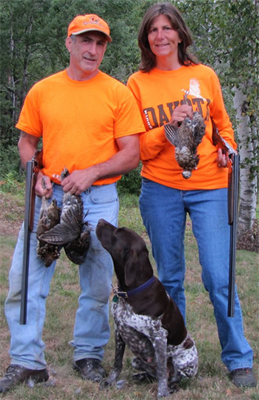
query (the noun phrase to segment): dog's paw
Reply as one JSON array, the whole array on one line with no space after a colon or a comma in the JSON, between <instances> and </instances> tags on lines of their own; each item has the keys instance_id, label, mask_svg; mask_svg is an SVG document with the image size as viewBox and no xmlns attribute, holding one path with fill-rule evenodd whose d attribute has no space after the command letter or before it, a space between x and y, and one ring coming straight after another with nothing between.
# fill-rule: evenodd
<instances>
[{"instance_id":1,"label":"dog's paw","mask_svg":"<svg viewBox=\"0 0 259 400\"><path fill-rule=\"evenodd\" d=\"M102 381L101 381L99 385L99 390L103 390L108 388L112 386L116 386L117 389L122 389L127 385L127 381L125 380L120 380L116 382L117 381L107 379Z\"/></svg>"},{"instance_id":2,"label":"dog's paw","mask_svg":"<svg viewBox=\"0 0 259 400\"><path fill-rule=\"evenodd\" d=\"M170 395L170 393L168 389L166 388L167 389L159 390L158 389L157 398L159 399L165 397L169 397Z\"/></svg>"},{"instance_id":3,"label":"dog's paw","mask_svg":"<svg viewBox=\"0 0 259 400\"><path fill-rule=\"evenodd\" d=\"M120 390L124 388L127 384L127 381L125 380L120 380L116 382L116 388Z\"/></svg>"},{"instance_id":4,"label":"dog's paw","mask_svg":"<svg viewBox=\"0 0 259 400\"><path fill-rule=\"evenodd\" d=\"M169 390L170 394L178 392L180 390L180 386L179 388L178 384L174 383L170 383L172 384L169 384Z\"/></svg>"},{"instance_id":5,"label":"dog's paw","mask_svg":"<svg viewBox=\"0 0 259 400\"><path fill-rule=\"evenodd\" d=\"M156 379L157 378L153 377L146 372L142 371L144 372L135 373L132 375L132 379L134 382L135 383L145 382L148 383L154 382Z\"/></svg>"},{"instance_id":6,"label":"dog's paw","mask_svg":"<svg viewBox=\"0 0 259 400\"><path fill-rule=\"evenodd\" d=\"M111 382L107 379L105 380L100 381L99 388L99 390L103 390L106 389L114 384L114 382Z\"/></svg>"}]
</instances>

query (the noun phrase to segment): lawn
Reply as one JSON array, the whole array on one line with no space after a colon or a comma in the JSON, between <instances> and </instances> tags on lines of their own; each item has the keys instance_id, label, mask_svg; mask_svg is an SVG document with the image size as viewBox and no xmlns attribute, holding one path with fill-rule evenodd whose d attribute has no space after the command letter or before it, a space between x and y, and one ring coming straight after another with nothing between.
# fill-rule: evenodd
<instances>
[{"instance_id":1,"label":"lawn","mask_svg":"<svg viewBox=\"0 0 259 400\"><path fill-rule=\"evenodd\" d=\"M46 357L50 374L50 380L45 384L39 384L33 387L32 381L29 385L22 385L3 396L7 400L16 400L20 399L35 400L72 400L76 399L93 400L149 400L156 399L157 383L135 384L132 379L131 354L127 349L124 359L124 367L117 387L100 392L98 384L82 381L72 369L72 361L73 349L68 343L72 340L74 319L79 291L77 266L71 263L62 251L52 283L51 291L47 301L47 312L44 333L44 340L46 344ZM199 370L195 379L181 382L179 391L171 395L169 399L180 400L217 400L221 399L240 400L259 400L258 389L249 389L245 391L234 386L229 380L227 371L220 358L220 347L212 308L207 293L204 289L201 280L201 270L198 260L197 246L191 230L191 223L188 219L186 234L186 251L187 273L186 277L187 313L187 325L196 342L199 354ZM17 196L0 193L1 228L0 241L1 250L0 257L0 375L1 377L9 363L8 349L9 345L9 331L4 315L4 302L8 289L8 271L10 264L18 230L23 217L23 201ZM258 269L259 259L258 253L238 249L236 267L237 271L236 278L240 300L242 304L245 334L255 353L254 365L255 373L259 378L259 273ZM120 213L120 225L129 227L144 237L150 250L150 246L139 212L137 198L133 196L122 197ZM103 365L108 372L113 364L114 350L114 338L113 321L110 320L111 338L106 348ZM153 266L155 265L150 251L150 256Z\"/></svg>"}]
</instances>

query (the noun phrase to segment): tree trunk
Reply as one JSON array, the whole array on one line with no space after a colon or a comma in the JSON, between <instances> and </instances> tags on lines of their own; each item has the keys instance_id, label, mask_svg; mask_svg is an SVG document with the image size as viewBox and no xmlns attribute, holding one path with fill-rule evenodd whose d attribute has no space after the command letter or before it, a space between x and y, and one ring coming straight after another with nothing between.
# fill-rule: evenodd
<instances>
[{"instance_id":1,"label":"tree trunk","mask_svg":"<svg viewBox=\"0 0 259 400\"><path fill-rule=\"evenodd\" d=\"M253 246L253 242L259 238L254 233L254 227L256 216L257 186L257 179L256 175L251 173L256 162L256 145L251 138L253 137L251 128L250 119L246 112L248 103L245 95L245 91L240 88L235 88L234 105L236 111L237 129L237 135L239 147L240 161L240 179L239 208L238 231L238 241L240 242L244 241L248 242L250 241ZM240 246L240 248L248 248L245 246Z\"/></svg>"}]
</instances>

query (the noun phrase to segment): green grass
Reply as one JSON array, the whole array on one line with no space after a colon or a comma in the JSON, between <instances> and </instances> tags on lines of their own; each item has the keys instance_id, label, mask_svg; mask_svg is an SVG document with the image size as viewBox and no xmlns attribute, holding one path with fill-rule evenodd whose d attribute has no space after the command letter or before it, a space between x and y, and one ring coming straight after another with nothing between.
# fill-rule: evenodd
<instances>
[{"instance_id":1,"label":"green grass","mask_svg":"<svg viewBox=\"0 0 259 400\"><path fill-rule=\"evenodd\" d=\"M124 385L122 389L113 388L100 392L97 384L81 380L79 376L72 370L73 349L69 343L72 339L75 313L77 308L78 298L80 292L77 266L71 263L62 251L52 283L50 294L47 300L47 312L44 333L44 340L46 344L46 357L51 377L46 385L39 384L32 387L23 384L3 397L7 400L74 400L78 399L89 400L149 400L156 399L157 383L143 384L136 385L132 380L131 353L127 348L124 358L124 366L120 378ZM187 322L189 330L195 339L199 354L199 372L195 379L181 382L180 391L171 395L169 399L176 400L249 400L259 400L257 389L242 390L232 385L228 378L226 369L220 358L220 347L212 307L207 294L201 282L201 269L198 261L197 246L191 231L191 224L188 219L186 234L186 270ZM246 336L255 351L254 367L257 378L259 374L259 288L258 253L238 250L236 266L237 270L236 279L244 316L244 327ZM8 289L8 271L11 260L16 239L16 234L12 233L0 237L0 369L0 376L9 364L8 350L10 337L4 314L4 302ZM138 208L138 199L134 196L122 196L121 201L119 224L131 228L146 238L149 249L150 245L145 231ZM108 372L113 364L114 352L114 337L113 322L111 319L111 339L106 347L103 365ZM15 207L15 197L11 198ZM154 261L150 254L153 266Z\"/></svg>"}]
</instances>

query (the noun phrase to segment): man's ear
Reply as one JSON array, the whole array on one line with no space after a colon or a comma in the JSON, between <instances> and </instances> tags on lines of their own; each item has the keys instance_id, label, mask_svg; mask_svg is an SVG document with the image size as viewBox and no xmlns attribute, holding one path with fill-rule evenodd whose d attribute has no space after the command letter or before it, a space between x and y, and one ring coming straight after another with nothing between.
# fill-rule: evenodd
<instances>
[{"instance_id":1,"label":"man's ear","mask_svg":"<svg viewBox=\"0 0 259 400\"><path fill-rule=\"evenodd\" d=\"M65 43L66 47L69 52L71 52L71 47L72 41L71 37L67 37Z\"/></svg>"}]
</instances>

